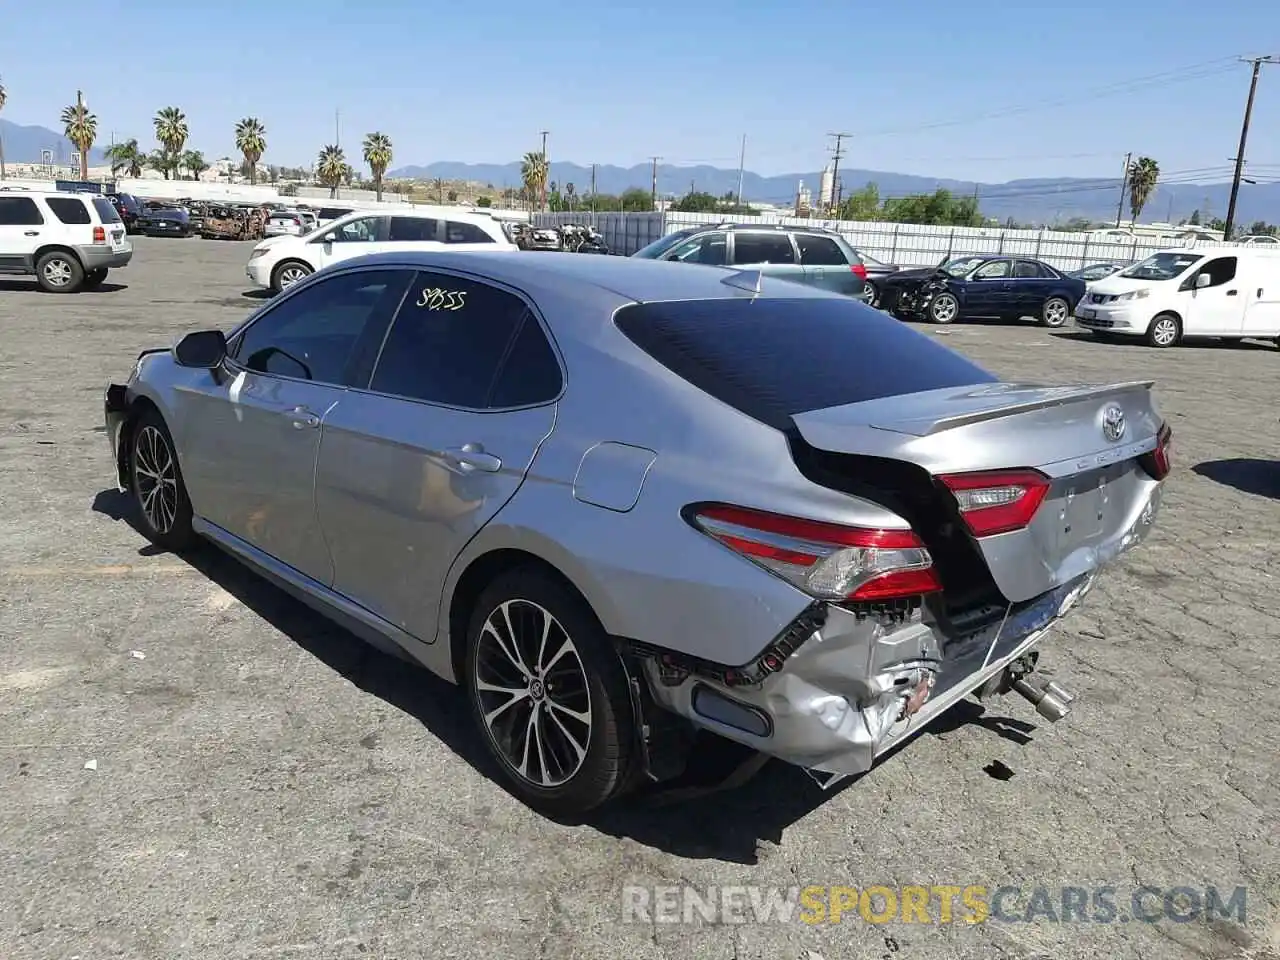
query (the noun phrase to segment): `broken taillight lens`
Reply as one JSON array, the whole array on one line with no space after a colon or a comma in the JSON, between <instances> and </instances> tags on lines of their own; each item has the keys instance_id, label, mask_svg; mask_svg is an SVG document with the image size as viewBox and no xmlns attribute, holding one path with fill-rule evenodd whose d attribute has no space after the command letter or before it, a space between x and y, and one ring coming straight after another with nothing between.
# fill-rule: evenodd
<instances>
[{"instance_id":1,"label":"broken taillight lens","mask_svg":"<svg viewBox=\"0 0 1280 960\"><path fill-rule=\"evenodd\" d=\"M912 530L855 527L794 517L724 504L708 504L689 508L688 519L699 530L814 597L831 600L880 601L913 597L942 590L928 550Z\"/></svg>"},{"instance_id":2,"label":"broken taillight lens","mask_svg":"<svg viewBox=\"0 0 1280 960\"><path fill-rule=\"evenodd\" d=\"M1162 425L1158 433L1156 449L1142 456L1141 462L1145 470L1156 480L1163 480L1172 470L1171 451L1172 431L1167 423Z\"/></svg>"},{"instance_id":3,"label":"broken taillight lens","mask_svg":"<svg viewBox=\"0 0 1280 960\"><path fill-rule=\"evenodd\" d=\"M1038 471L1029 469L1009 470L945 475L938 478L955 497L963 519L974 537L986 537L1022 529L1031 522L1047 494L1050 484L1049 479Z\"/></svg>"}]
</instances>

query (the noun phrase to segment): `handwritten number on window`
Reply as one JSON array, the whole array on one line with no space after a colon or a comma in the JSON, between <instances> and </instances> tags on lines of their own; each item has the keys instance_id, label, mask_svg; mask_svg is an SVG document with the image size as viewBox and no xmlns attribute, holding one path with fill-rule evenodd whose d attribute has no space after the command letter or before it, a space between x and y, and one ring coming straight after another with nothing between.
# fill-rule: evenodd
<instances>
[{"instance_id":1,"label":"handwritten number on window","mask_svg":"<svg viewBox=\"0 0 1280 960\"><path fill-rule=\"evenodd\" d=\"M431 311L446 310L444 311L454 311L461 310L465 305L466 291L450 291L439 288L424 288L415 305Z\"/></svg>"}]
</instances>

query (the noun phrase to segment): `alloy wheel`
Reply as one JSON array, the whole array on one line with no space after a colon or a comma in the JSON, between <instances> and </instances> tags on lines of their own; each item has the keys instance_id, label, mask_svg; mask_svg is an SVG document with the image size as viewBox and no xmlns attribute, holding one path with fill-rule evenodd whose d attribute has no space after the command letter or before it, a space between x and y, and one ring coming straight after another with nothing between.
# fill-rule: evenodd
<instances>
[{"instance_id":1,"label":"alloy wheel","mask_svg":"<svg viewBox=\"0 0 1280 960\"><path fill-rule=\"evenodd\" d=\"M1170 346L1177 337L1177 324L1172 318L1164 317L1155 322L1152 334L1153 340L1160 346Z\"/></svg>"},{"instance_id":2,"label":"alloy wheel","mask_svg":"<svg viewBox=\"0 0 1280 960\"><path fill-rule=\"evenodd\" d=\"M958 312L958 305L954 298L948 295L940 298L934 302L931 311L932 319L938 323L949 323L954 320Z\"/></svg>"},{"instance_id":3,"label":"alloy wheel","mask_svg":"<svg viewBox=\"0 0 1280 960\"><path fill-rule=\"evenodd\" d=\"M43 269L43 277L49 285L56 287L63 287L70 283L73 277L73 271L70 263L60 258L55 258L46 262Z\"/></svg>"},{"instance_id":4,"label":"alloy wheel","mask_svg":"<svg viewBox=\"0 0 1280 960\"><path fill-rule=\"evenodd\" d=\"M1055 327L1063 325L1066 321L1068 317L1068 306L1063 300L1050 300L1045 306L1044 311L1044 318L1045 322L1048 326Z\"/></svg>"},{"instance_id":5,"label":"alloy wheel","mask_svg":"<svg viewBox=\"0 0 1280 960\"><path fill-rule=\"evenodd\" d=\"M133 463L139 505L147 521L156 533L163 535L169 533L176 521L178 509L178 492L176 462L165 437L156 427L146 424L139 433L135 444Z\"/></svg>"},{"instance_id":6,"label":"alloy wheel","mask_svg":"<svg viewBox=\"0 0 1280 960\"><path fill-rule=\"evenodd\" d=\"M483 724L499 755L520 778L536 787L548 789L564 785L582 768L591 739L591 700L587 677L579 651L566 630L547 609L530 601L515 599L498 604L485 621L476 644L474 684Z\"/></svg>"},{"instance_id":7,"label":"alloy wheel","mask_svg":"<svg viewBox=\"0 0 1280 960\"><path fill-rule=\"evenodd\" d=\"M308 271L301 267L297 266L288 266L281 271L280 278L281 288L286 288L302 280L308 275Z\"/></svg>"}]
</instances>

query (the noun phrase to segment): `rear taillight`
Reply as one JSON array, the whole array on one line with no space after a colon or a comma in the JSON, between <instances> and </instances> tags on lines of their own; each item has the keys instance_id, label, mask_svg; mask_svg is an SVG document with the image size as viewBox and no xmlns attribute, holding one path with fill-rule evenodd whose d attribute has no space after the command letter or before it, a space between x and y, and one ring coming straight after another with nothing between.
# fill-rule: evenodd
<instances>
[{"instance_id":1,"label":"rear taillight","mask_svg":"<svg viewBox=\"0 0 1280 960\"><path fill-rule=\"evenodd\" d=\"M1030 523L1045 498L1050 485L1049 479L1037 471L1029 469L943 475L939 479L955 497L965 523L975 537L986 537L1022 529Z\"/></svg>"},{"instance_id":2,"label":"rear taillight","mask_svg":"<svg viewBox=\"0 0 1280 960\"><path fill-rule=\"evenodd\" d=\"M94 226L92 234L92 242L95 244L102 244L106 243L106 232L104 227L100 226Z\"/></svg>"},{"instance_id":3,"label":"rear taillight","mask_svg":"<svg viewBox=\"0 0 1280 960\"><path fill-rule=\"evenodd\" d=\"M851 271L865 282L867 278L867 271L865 265L861 263L856 263L851 265Z\"/></svg>"},{"instance_id":4,"label":"rear taillight","mask_svg":"<svg viewBox=\"0 0 1280 960\"><path fill-rule=\"evenodd\" d=\"M1157 444L1155 449L1142 457L1141 462L1144 468L1155 480L1163 480L1170 472L1172 468L1171 451L1172 431L1167 423L1161 426L1157 436Z\"/></svg>"},{"instance_id":5,"label":"rear taillight","mask_svg":"<svg viewBox=\"0 0 1280 960\"><path fill-rule=\"evenodd\" d=\"M914 597L943 589L924 543L911 530L856 527L793 517L724 504L709 504L690 508L686 516L698 529L814 597L831 600L882 601Z\"/></svg>"}]
</instances>

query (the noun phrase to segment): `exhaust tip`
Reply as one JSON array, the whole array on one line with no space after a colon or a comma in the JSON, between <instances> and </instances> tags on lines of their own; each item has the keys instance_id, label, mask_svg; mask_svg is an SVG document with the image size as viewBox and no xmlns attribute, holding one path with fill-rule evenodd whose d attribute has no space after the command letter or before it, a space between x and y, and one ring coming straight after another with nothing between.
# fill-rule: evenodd
<instances>
[{"instance_id":1,"label":"exhaust tip","mask_svg":"<svg viewBox=\"0 0 1280 960\"><path fill-rule=\"evenodd\" d=\"M1025 677L1019 677L1012 680L1011 687L1035 707L1038 714L1054 724L1070 713L1069 704L1075 697L1056 683L1042 679L1032 680Z\"/></svg>"}]
</instances>

